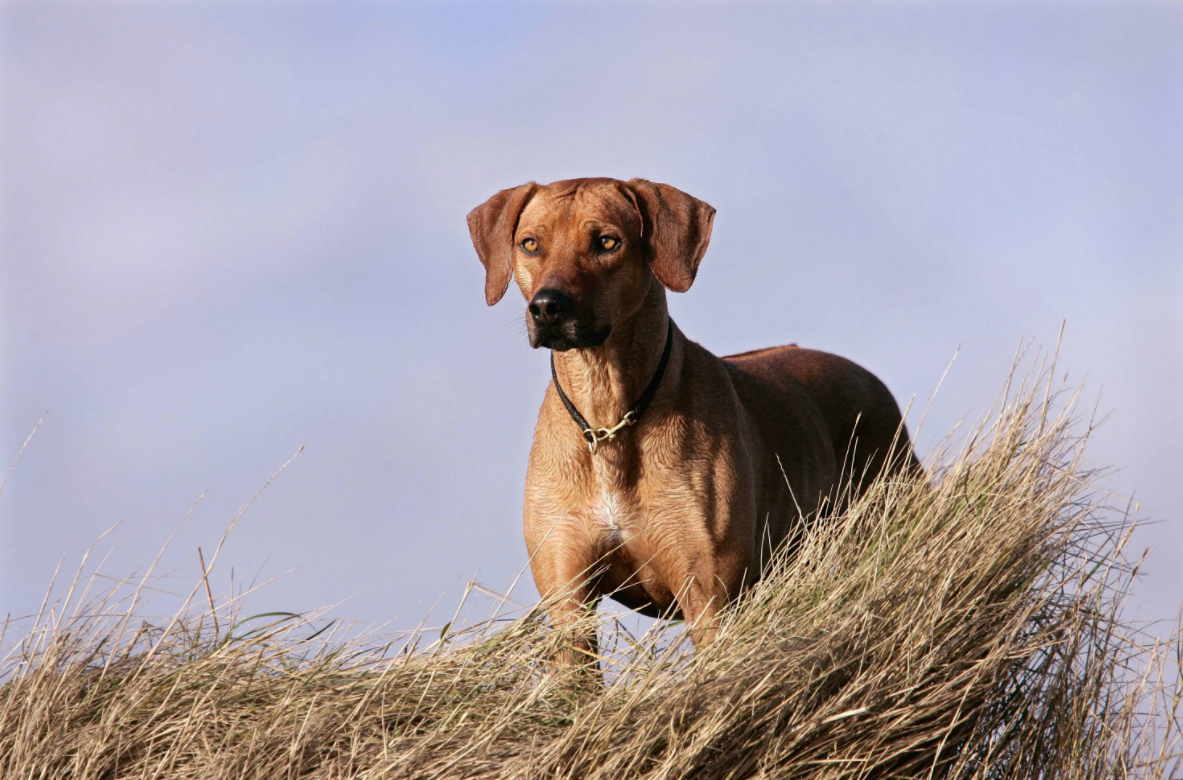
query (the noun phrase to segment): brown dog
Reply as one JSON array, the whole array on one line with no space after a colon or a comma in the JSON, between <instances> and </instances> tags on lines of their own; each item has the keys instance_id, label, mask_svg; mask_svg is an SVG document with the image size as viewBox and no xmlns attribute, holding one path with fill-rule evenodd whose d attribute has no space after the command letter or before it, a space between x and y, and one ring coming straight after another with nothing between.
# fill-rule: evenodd
<instances>
[{"instance_id":1,"label":"brown dog","mask_svg":"<svg viewBox=\"0 0 1183 780\"><path fill-rule=\"evenodd\" d=\"M884 470L918 469L896 402L878 378L844 358L794 346L765 349L721 359L686 338L667 316L666 289L684 293L691 286L710 239L714 208L672 187L643 180L578 179L542 186L532 183L499 192L467 216L472 240L486 271L486 301L495 305L515 276L528 304L527 323L531 346L551 348L554 378L541 408L530 458L525 497L525 535L535 582L543 597L567 593L550 614L556 626L568 625L605 595L647 615L682 614L696 644L712 639L716 612L762 575L771 551L784 546L838 494L841 473L857 477L854 490ZM595 635L579 636L565 660L574 662L596 652Z\"/></svg>"}]
</instances>

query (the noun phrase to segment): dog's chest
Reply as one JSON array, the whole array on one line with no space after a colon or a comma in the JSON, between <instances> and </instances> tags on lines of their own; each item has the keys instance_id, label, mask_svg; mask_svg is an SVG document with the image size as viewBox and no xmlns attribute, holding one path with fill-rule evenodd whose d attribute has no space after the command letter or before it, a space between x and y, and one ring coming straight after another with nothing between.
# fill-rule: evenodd
<instances>
[{"instance_id":1,"label":"dog's chest","mask_svg":"<svg viewBox=\"0 0 1183 780\"><path fill-rule=\"evenodd\" d=\"M617 538L621 537L625 528L633 525L633 519L636 513L634 502L627 497L622 490L611 486L601 486L593 498L587 513L587 517L597 531L608 534Z\"/></svg>"},{"instance_id":2,"label":"dog's chest","mask_svg":"<svg viewBox=\"0 0 1183 780\"><path fill-rule=\"evenodd\" d=\"M670 499L689 495L675 470L657 468L661 464L640 463L638 450L626 447L611 449L606 447L593 458L591 469L584 473L580 492L583 497L581 511L588 532L602 543L625 546L631 549L639 545L646 548L653 540L655 518L678 518L678 524L695 516L693 502L677 501L672 505Z\"/></svg>"},{"instance_id":3,"label":"dog's chest","mask_svg":"<svg viewBox=\"0 0 1183 780\"><path fill-rule=\"evenodd\" d=\"M642 529L646 511L638 499L636 487L627 481L617 463L605 459L595 465L591 481L585 494L584 516L592 534L614 544L624 542Z\"/></svg>"}]
</instances>

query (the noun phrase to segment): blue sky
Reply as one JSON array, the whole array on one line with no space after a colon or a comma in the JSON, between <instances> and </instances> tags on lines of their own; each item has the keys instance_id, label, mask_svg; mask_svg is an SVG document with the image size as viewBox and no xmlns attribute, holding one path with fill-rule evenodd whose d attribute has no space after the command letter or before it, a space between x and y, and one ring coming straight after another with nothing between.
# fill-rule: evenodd
<instances>
[{"instance_id":1,"label":"blue sky","mask_svg":"<svg viewBox=\"0 0 1183 780\"><path fill-rule=\"evenodd\" d=\"M978 413L998 391L1020 338L1050 347L1067 320L1060 365L1111 413L1091 451L1094 462L1120 468L1104 484L1156 520L1135 541L1154 548L1137 595L1146 615L1171 618L1183 597L1179 446L1183 424L1183 5L1114 3L504 4L497 3L6 3L0 11L0 461L8 463L43 412L50 412L0 499L0 614L34 611L62 554L71 568L96 536L122 520L100 547L109 575L141 572L195 499L206 493L163 561L181 591L197 576L196 546L209 550L236 511L301 445L306 449L260 497L231 537L213 579L217 588L293 570L254 598L259 609L301 610L345 601L338 614L410 627L455 579L504 588L526 562L519 519L528 445L548 373L545 353L528 349L517 292L491 310L483 304L483 276L465 231L464 214L501 187L585 175L640 176L677 185L718 208L713 241L693 290L670 301L682 330L719 354L792 341L846 355L878 373L902 402L928 399L954 353L961 350L920 435L921 454L965 416Z\"/></svg>"}]
</instances>

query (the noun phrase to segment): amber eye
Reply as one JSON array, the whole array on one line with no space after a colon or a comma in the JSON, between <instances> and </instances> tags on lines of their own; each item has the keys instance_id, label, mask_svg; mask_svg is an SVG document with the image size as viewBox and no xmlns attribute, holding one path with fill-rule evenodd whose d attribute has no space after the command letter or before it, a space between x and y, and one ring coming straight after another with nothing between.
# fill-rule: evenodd
<instances>
[{"instance_id":1,"label":"amber eye","mask_svg":"<svg viewBox=\"0 0 1183 780\"><path fill-rule=\"evenodd\" d=\"M603 236L598 240L602 249L609 251L613 250L619 246L619 239L609 236Z\"/></svg>"},{"instance_id":2,"label":"amber eye","mask_svg":"<svg viewBox=\"0 0 1183 780\"><path fill-rule=\"evenodd\" d=\"M521 242L521 246L526 252L531 253L537 252L539 246L537 240L533 238L526 238Z\"/></svg>"}]
</instances>

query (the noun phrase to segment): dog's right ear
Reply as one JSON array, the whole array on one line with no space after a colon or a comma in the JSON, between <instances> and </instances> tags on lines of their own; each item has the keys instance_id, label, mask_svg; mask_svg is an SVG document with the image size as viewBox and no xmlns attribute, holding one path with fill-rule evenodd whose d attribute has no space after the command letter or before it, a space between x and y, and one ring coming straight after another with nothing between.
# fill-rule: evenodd
<instances>
[{"instance_id":1,"label":"dog's right ear","mask_svg":"<svg viewBox=\"0 0 1183 780\"><path fill-rule=\"evenodd\" d=\"M485 296L488 305L492 306L502 298L512 277L512 267L515 231L522 211L538 187L537 183L531 182L520 186L500 191L468 214L467 221L472 241L479 258L486 270Z\"/></svg>"}]
</instances>

